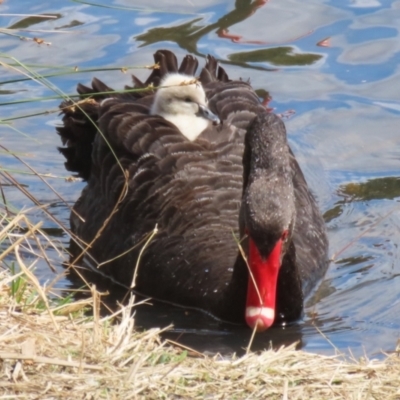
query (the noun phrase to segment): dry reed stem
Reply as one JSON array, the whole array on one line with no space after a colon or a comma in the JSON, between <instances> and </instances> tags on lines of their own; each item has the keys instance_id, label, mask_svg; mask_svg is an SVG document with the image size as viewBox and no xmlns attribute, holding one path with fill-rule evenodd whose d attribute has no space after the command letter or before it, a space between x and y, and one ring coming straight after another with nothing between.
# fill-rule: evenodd
<instances>
[{"instance_id":1,"label":"dry reed stem","mask_svg":"<svg viewBox=\"0 0 400 400\"><path fill-rule=\"evenodd\" d=\"M16 258L21 269L24 273L29 279L31 283L35 288L44 302L45 305L51 319L57 331L59 332L59 328L57 323L54 318L54 316L51 310L50 309L49 303L47 297L38 280L34 274L32 273L28 267L26 267L19 254L18 249L19 251L19 247L18 244L15 248L15 252Z\"/></svg>"},{"instance_id":2,"label":"dry reed stem","mask_svg":"<svg viewBox=\"0 0 400 400\"><path fill-rule=\"evenodd\" d=\"M71 268L75 267L77 263L81 260L84 255L89 255L88 251L92 246L95 241L99 238L106 227L115 213L118 211L119 207L123 201L127 194L128 188L128 171L123 171L125 178L124 185L117 201L110 213L103 223L90 243L85 244L85 248L81 249L81 253L76 257L73 262L70 266ZM78 245L81 241L79 238L79 243L77 240L76 242Z\"/></svg>"},{"instance_id":3,"label":"dry reed stem","mask_svg":"<svg viewBox=\"0 0 400 400\"><path fill-rule=\"evenodd\" d=\"M132 289L134 288L136 284L136 280L138 272L138 270L141 258L145 250L148 246L154 237L158 232L158 228L157 223L153 231L142 247L139 253L136 264L134 269L134 273L132 279L130 287Z\"/></svg>"},{"instance_id":4,"label":"dry reed stem","mask_svg":"<svg viewBox=\"0 0 400 400\"><path fill-rule=\"evenodd\" d=\"M33 233L37 231L40 227L42 224L42 222L40 222L35 225L29 228L28 232L24 235L23 235L13 243L6 249L4 250L2 254L0 254L0 261L2 260L24 241Z\"/></svg>"}]
</instances>

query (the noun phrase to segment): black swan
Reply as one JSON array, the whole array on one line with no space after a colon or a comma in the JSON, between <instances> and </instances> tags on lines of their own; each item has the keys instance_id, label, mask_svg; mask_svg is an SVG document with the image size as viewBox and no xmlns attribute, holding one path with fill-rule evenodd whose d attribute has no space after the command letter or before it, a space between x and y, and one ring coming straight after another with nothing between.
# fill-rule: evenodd
<instances>
[{"instance_id":1,"label":"black swan","mask_svg":"<svg viewBox=\"0 0 400 400\"><path fill-rule=\"evenodd\" d=\"M261 332L275 323L284 323L298 319L302 314L303 300L326 270L328 246L324 222L299 166L287 142L284 124L277 116L266 111L250 84L241 80L232 80L210 55L198 78L194 78L198 64L193 56L187 55L179 67L174 53L162 49L153 55L158 66L143 83L133 75L134 87L141 90L118 94L95 78L91 88L78 84L82 99L78 104L66 101L62 104L63 126L57 129L65 147L59 149L66 158L66 167L88 182L71 213L71 263L89 267L130 289L135 269L135 292L183 306L200 309L222 320L246 323ZM144 244L157 225L158 230L144 248Z\"/></svg>"}]
</instances>

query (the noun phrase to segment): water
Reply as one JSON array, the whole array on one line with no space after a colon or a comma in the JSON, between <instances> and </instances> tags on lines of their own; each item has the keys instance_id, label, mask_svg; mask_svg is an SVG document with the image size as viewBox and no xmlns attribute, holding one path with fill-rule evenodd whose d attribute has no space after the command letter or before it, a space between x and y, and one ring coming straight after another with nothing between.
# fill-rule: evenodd
<instances>
[{"instance_id":1,"label":"water","mask_svg":"<svg viewBox=\"0 0 400 400\"><path fill-rule=\"evenodd\" d=\"M26 64L78 67L77 73L50 78L50 82L71 95L78 82L88 83L95 75L117 89L130 82L130 76L119 71L79 72L86 68L152 65L152 54L159 48L172 49L179 57L189 52L196 54L202 62L207 52L219 59L232 77L249 78L261 97L273 97L268 106L284 116L291 144L324 213L328 225L332 263L320 287L308 301L304 321L284 329L277 328L258 336L254 348L267 348L271 340L276 343L300 340L299 347L321 353L333 353L335 348L344 351L350 348L354 354L375 356L382 350L392 352L400 335L400 272L399 262L400 136L398 132L400 117L400 1L357 0L349 1L291 0L251 1L206 0L200 3L187 0L135 1L136 11L129 0L95 1L99 4L113 4L114 8L99 7L66 0L34 2L5 0L0 7L0 13L52 14L54 19L25 18L20 16L0 16L1 26L37 30L42 32L18 32L19 35L41 38L51 46L1 34L0 51ZM55 113L14 120L12 126L0 125L1 144L12 150L39 172L58 177L46 179L71 206L84 186L79 182L64 182L63 158L55 149L59 142L53 128L60 119ZM192 313L148 306L137 315L138 326L167 325L172 319L177 327L172 337L202 350L227 352L238 351L247 345L250 334L247 329L226 327ZM1 119L56 110L59 100L12 104L8 102L55 95L52 91L36 81L20 81L0 85ZM41 203L49 204L49 210L68 227L69 208L33 176L15 173ZM24 196L12 186L4 186L6 199L18 208L33 206ZM44 226L61 248L68 243L68 236L47 218ZM1 166L12 171L24 169L19 161L1 151ZM1 66L1 82L22 78L21 74L14 69ZM45 262L38 265L37 273L42 281L54 279ZM60 272L62 259L55 250L49 249L48 253ZM36 209L31 212L32 220L43 219L43 213ZM57 283L62 287L70 287L70 282L64 278ZM147 76L148 70L134 70L139 77ZM34 69L44 74L55 69ZM3 56L0 61L10 63Z\"/></svg>"}]
</instances>

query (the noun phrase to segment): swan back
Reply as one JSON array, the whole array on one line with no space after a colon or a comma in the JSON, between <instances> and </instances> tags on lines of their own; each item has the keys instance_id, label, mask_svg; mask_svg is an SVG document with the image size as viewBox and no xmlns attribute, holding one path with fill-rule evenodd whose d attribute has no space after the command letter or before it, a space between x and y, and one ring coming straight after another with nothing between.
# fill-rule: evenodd
<instances>
[{"instance_id":1,"label":"swan back","mask_svg":"<svg viewBox=\"0 0 400 400\"><path fill-rule=\"evenodd\" d=\"M195 77L179 73L173 73L167 75L161 82L161 87L156 93L153 104L151 108L151 114L161 116L175 125L181 132L186 137L191 141L195 140L210 124L210 119L213 120L214 115L207 109L207 97L202 85ZM212 115L211 117L204 115L204 110Z\"/></svg>"}]
</instances>

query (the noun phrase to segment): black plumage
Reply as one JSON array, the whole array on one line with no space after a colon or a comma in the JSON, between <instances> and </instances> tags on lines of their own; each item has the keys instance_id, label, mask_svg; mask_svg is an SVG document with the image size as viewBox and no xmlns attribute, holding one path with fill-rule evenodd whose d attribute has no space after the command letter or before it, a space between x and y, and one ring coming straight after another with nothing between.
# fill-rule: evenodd
<instances>
[{"instance_id":1,"label":"black plumage","mask_svg":"<svg viewBox=\"0 0 400 400\"><path fill-rule=\"evenodd\" d=\"M244 321L248 276L248 270L236 242L248 234L254 240L263 258L287 228L289 234L283 245L283 258L277 285L275 322L295 320L301 315L304 297L322 276L327 266L327 240L324 223L302 173L287 143L284 124L276 115L266 112L249 83L231 80L213 57L209 56L199 78L207 94L210 109L223 121L219 126L212 125L191 142L171 123L159 116L148 114L155 94L152 89L124 94L103 95L98 93L112 90L95 78L91 88L79 85L78 93L93 95L78 107L69 102L62 103L63 125L57 129L65 147L60 150L66 158L66 167L88 182L71 213L71 226L75 239L71 240L71 262L99 267L100 272L126 287L130 286L144 239L158 226L158 231L142 254L138 267L135 290L145 295L186 306L199 308L225 320ZM198 64L194 57L186 56L179 67L174 53L162 49L155 54L155 60L160 65L143 84L134 76L134 88L146 88L150 84L157 86L165 74L175 72L194 75ZM90 245L89 254L81 256L85 243ZM247 240L242 243L247 254Z\"/></svg>"}]
</instances>

